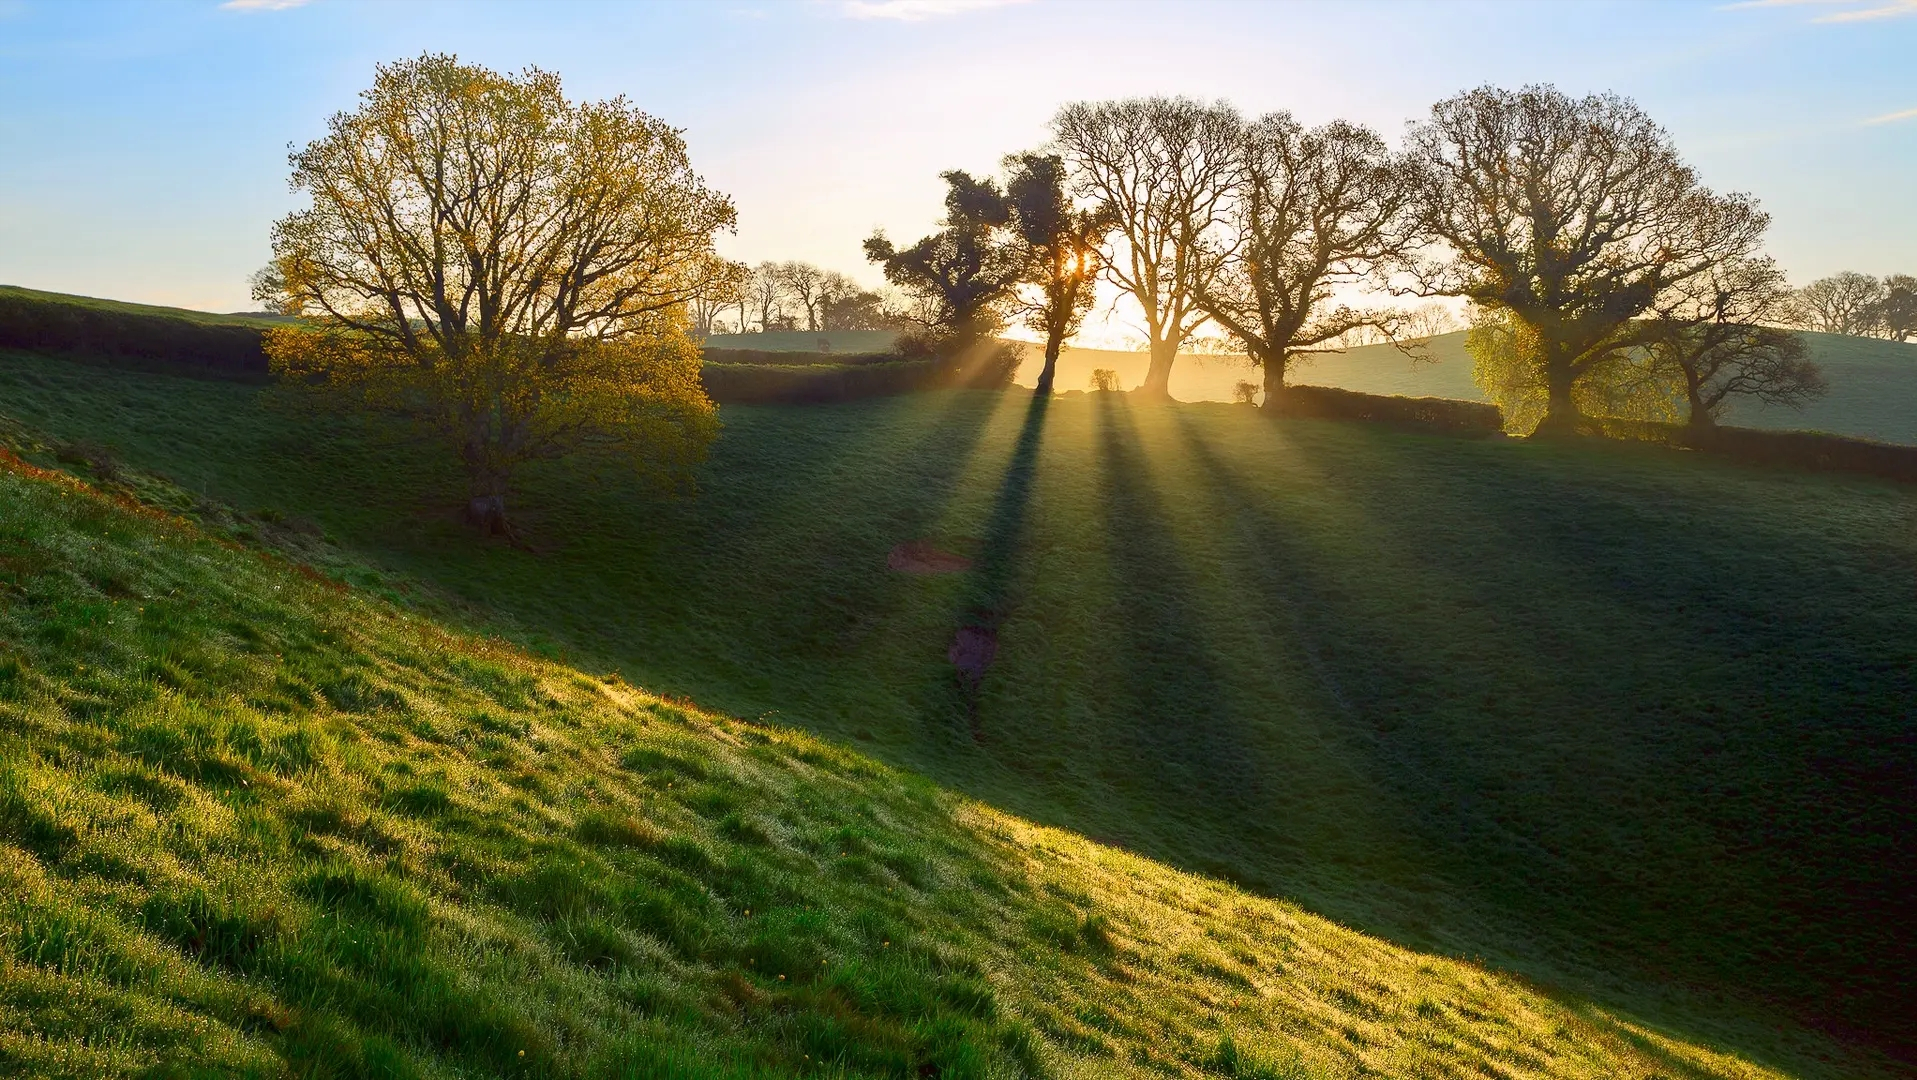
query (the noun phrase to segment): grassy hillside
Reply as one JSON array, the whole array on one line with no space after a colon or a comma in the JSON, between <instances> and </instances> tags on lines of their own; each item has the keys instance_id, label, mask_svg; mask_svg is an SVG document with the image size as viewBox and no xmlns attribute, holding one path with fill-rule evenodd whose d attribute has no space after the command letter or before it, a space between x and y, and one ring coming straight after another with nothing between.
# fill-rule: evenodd
<instances>
[{"instance_id":1,"label":"grassy hillside","mask_svg":"<svg viewBox=\"0 0 1917 1080\"><path fill-rule=\"evenodd\" d=\"M1906 1048L1915 1042L1901 986L1913 960L1909 927L1917 756L1909 730L1917 620L1917 491L1876 481L1754 470L1636 445L1566 447L1446 440L1333 422L1276 423L1230 405L1132 409L1119 397L1064 399L1033 415L1021 395L933 394L829 408L731 408L698 498L665 504L616 479L535 474L518 504L532 551L475 542L456 522L457 484L428 453L365 428L264 410L254 390L15 358L0 368L5 409L63 440L88 440L280 527L324 533L371 567L348 575L564 656L612 667L636 684L844 742L1010 811L1249 886L1418 950L1479 956L1569 993L1809 1074L1827 1069L1816 1028ZM945 654L957 624L997 621L1000 649L974 713L956 687ZM925 578L887 572L887 550L912 539L978 558L973 573Z\"/></svg>"},{"instance_id":2,"label":"grassy hillside","mask_svg":"<svg viewBox=\"0 0 1917 1080\"><path fill-rule=\"evenodd\" d=\"M193 501L162 481L121 470L104 490L0 455L0 1060L0 1072L34 1076L653 1077L1427 1076L1766 1077L1783 1075L1634 1016L1465 963L1395 947L1301 910L1008 816L785 727L746 723L441 627L154 507ZM1831 1046L1785 1037L1779 1045L1806 1058ZM1867 1060L1835 1058L1832 1070L1869 1069Z\"/></svg>"},{"instance_id":3,"label":"grassy hillside","mask_svg":"<svg viewBox=\"0 0 1917 1080\"><path fill-rule=\"evenodd\" d=\"M0 285L0 298L15 298L26 301L75 307L122 315L165 317L208 326L238 326L265 328L287 321L282 317L259 313L220 314L163 306L132 303L68 294L48 292L15 286Z\"/></svg>"},{"instance_id":4,"label":"grassy hillside","mask_svg":"<svg viewBox=\"0 0 1917 1080\"><path fill-rule=\"evenodd\" d=\"M1728 423L1779 430L1812 430L1899 443L1917 443L1917 344L1819 333L1805 333L1812 359L1822 366L1831 387L1829 395L1801 410L1741 402L1728 415ZM1463 331L1431 339L1427 359L1415 363L1391 346L1367 346L1317 358L1297 370L1294 381L1373 393L1486 400L1471 378L1471 361L1464 349ZM1170 385L1173 396L1186 401L1230 401L1237 380L1260 381L1243 356L1180 356ZM1067 349L1060 359L1059 389L1086 389L1092 368L1116 369L1125 388L1135 387L1142 380L1148 359L1141 353ZM1029 356L1018 377L1020 384L1032 385L1042 362Z\"/></svg>"},{"instance_id":5,"label":"grassy hillside","mask_svg":"<svg viewBox=\"0 0 1917 1080\"><path fill-rule=\"evenodd\" d=\"M704 343L711 348L791 352L877 353L890 350L898 334L891 331L838 331L825 333L789 332L710 335Z\"/></svg>"}]
</instances>

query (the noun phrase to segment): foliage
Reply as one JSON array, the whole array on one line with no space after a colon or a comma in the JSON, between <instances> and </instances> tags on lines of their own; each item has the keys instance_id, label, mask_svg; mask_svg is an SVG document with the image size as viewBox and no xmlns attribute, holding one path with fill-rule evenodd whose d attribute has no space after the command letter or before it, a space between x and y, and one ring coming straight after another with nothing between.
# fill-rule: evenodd
<instances>
[{"instance_id":1,"label":"foliage","mask_svg":"<svg viewBox=\"0 0 1917 1080\"><path fill-rule=\"evenodd\" d=\"M1075 194L1093 203L1114 221L1120 249L1105 260L1106 277L1137 302L1144 320L1151 363L1142 389L1147 395L1167 396L1170 374L1179 349L1206 319L1195 298L1209 264L1198 257L1196 241L1222 223L1236 171L1238 139L1243 122L1236 110L1223 102L1207 104L1183 97L1155 97L1069 104L1059 111L1052 124L1055 143L1071 172Z\"/></svg>"},{"instance_id":2,"label":"foliage","mask_svg":"<svg viewBox=\"0 0 1917 1080\"><path fill-rule=\"evenodd\" d=\"M500 527L510 478L524 462L588 449L616 456L647 474L682 479L715 431L712 410L697 387L697 350L685 336L686 303L736 277L737 268L713 254L713 236L734 223L734 208L693 174L680 133L619 99L575 105L564 98L557 77L533 68L516 78L430 54L381 68L357 110L332 117L327 134L292 155L292 187L309 195L312 203L273 227L273 279L282 306L314 322L314 330L275 332L266 347L278 370L302 383L334 388L416 415L460 455L476 511Z\"/></svg>"},{"instance_id":3,"label":"foliage","mask_svg":"<svg viewBox=\"0 0 1917 1080\"><path fill-rule=\"evenodd\" d=\"M1547 85L1512 91L1483 87L1436 103L1428 120L1412 125L1407 147L1417 182L1414 200L1426 241L1448 251L1448 258L1418 261L1408 267L1420 292L1464 297L1481 308L1503 312L1522 329L1522 349L1501 354L1536 370L1496 376L1503 394L1527 395L1541 385L1545 401L1541 432L1571 432L1584 399L1613 396L1621 386L1632 403L1644 399L1635 381L1617 370L1627 352L1643 343L1640 320L1660 295L1719 264L1754 254L1769 219L1744 195L1720 196L1704 188L1678 155L1667 133L1629 100L1606 94L1575 99ZM1579 385L1589 379L1599 385L1580 394Z\"/></svg>"},{"instance_id":4,"label":"foliage","mask_svg":"<svg viewBox=\"0 0 1917 1080\"><path fill-rule=\"evenodd\" d=\"M931 311L930 328L942 338L941 352L959 358L986 346L1005 323L1006 309L1025 271L1019 252L1000 235L1011 220L1012 210L994 180L976 178L955 169L942 174L948 188L940 230L900 250L880 232L865 240L867 259L882 266L889 282L922 298Z\"/></svg>"},{"instance_id":5,"label":"foliage","mask_svg":"<svg viewBox=\"0 0 1917 1080\"><path fill-rule=\"evenodd\" d=\"M1335 351L1360 327L1391 330L1398 321L1389 313L1330 306L1334 294L1400 255L1409 239L1404 212L1411 188L1408 173L1375 132L1340 120L1308 131L1282 111L1247 124L1240 137L1238 166L1225 227L1215 235L1193 238L1209 270L1196 276L1193 293L1199 309L1241 343L1253 361L1263 367L1267 402L1282 395L1288 368L1299 356L1315 351Z\"/></svg>"},{"instance_id":6,"label":"foliage","mask_svg":"<svg viewBox=\"0 0 1917 1080\"><path fill-rule=\"evenodd\" d=\"M1106 393L1117 392L1121 389L1117 372L1111 369L1097 368L1092 371L1090 378L1090 389L1094 392Z\"/></svg>"},{"instance_id":7,"label":"foliage","mask_svg":"<svg viewBox=\"0 0 1917 1080\"><path fill-rule=\"evenodd\" d=\"M1015 296L1029 328L1043 335L1045 364L1036 380L1035 393L1044 395L1052 393L1058 357L1065 341L1076 333L1093 304L1095 285L1102 268L1103 244L1116 223L1107 210L1075 207L1068 191L1065 166L1058 156L1029 153L1007 157L1006 199L1010 213L1009 229L1025 267L1023 284L1032 287L1031 295Z\"/></svg>"},{"instance_id":8,"label":"foliage","mask_svg":"<svg viewBox=\"0 0 1917 1080\"><path fill-rule=\"evenodd\" d=\"M1529 436L1537 431L1548 415L1551 390L1544 363L1536 359L1540 350L1535 330L1502 310L1472 308L1466 342L1474 383L1501 410L1505 431ZM1681 368L1649 364L1643 350L1609 352L1588 363L1583 376L1572 386L1572 400L1578 415L1674 423L1685 416L1686 398Z\"/></svg>"},{"instance_id":9,"label":"foliage","mask_svg":"<svg viewBox=\"0 0 1917 1080\"><path fill-rule=\"evenodd\" d=\"M1903 274L1894 274L1883 279L1885 296L1878 306L1876 323L1883 336L1895 341L1904 342L1917 335L1917 277Z\"/></svg>"}]
</instances>

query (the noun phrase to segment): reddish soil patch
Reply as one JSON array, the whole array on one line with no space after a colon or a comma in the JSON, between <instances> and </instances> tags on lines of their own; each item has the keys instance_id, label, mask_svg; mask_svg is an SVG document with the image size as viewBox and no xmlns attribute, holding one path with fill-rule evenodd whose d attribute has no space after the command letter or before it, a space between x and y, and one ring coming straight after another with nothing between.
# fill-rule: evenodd
<instances>
[{"instance_id":1,"label":"reddish soil patch","mask_svg":"<svg viewBox=\"0 0 1917 1080\"><path fill-rule=\"evenodd\" d=\"M887 558L887 567L894 571L916 574L945 574L962 572L971 568L973 564L969 558L939 549L924 541L915 540L898 544L891 549Z\"/></svg>"}]
</instances>

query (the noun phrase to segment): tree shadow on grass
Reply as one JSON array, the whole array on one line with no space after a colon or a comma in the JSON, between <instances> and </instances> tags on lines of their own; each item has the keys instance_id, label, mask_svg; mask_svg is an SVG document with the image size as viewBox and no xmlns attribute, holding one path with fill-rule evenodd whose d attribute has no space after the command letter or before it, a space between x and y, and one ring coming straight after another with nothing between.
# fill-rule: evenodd
<instances>
[{"instance_id":1,"label":"tree shadow on grass","mask_svg":"<svg viewBox=\"0 0 1917 1080\"><path fill-rule=\"evenodd\" d=\"M1715 684L1749 659L1691 646L1739 617L1722 595L1699 596L1661 622L1612 594L1646 579L1668 586L1670 575L1644 563L1652 552L1736 543L1749 529L1719 522L1705 538L1662 519L1634 521L1628 550L1601 557L1621 508L1504 455L1428 468L1427 439L1379 431L1362 445L1369 477L1389 477L1352 510L1383 576L1394 566L1419 566L1420 596L1402 598L1401 613L1310 582L1314 556L1277 515L1271 500L1216 454L1188 415L1180 417L1185 445L1266 548L1281 552L1288 591L1307 599L1315 626L1361 632L1372 653L1325 648L1334 676L1353 686L1358 725L1377 732L1346 744L1385 797L1419 812L1395 817L1455 898L1437 943L1452 951L1489 954L1539 977L1590 984L1646 1007L1645 988L1674 987L1684 1011L1745 1014L1762 997L1818 1027L1870 1031L1869 1043L1895 1046L1897 943L1897 873L1869 849L1897 831L1882 789L1874 809L1847 798L1820 809L1809 800L1780 816L1772 802L1806 781L1835 796L1829 777L1792 776L1774 766L1789 750L1754 701ZM1337 897L1306 897L1318 910L1411 945L1431 944L1421 917L1388 901L1352 908ZM1510 566L1489 566L1432 540L1449 527L1482 536L1511 529ZM1628 656L1633 645L1650 655L1611 671L1579 664L1596 641ZM1795 833L1823 818L1826 851L1807 860ZM1595 545L1552 543L1539 534L1573 535L1581 525L1601 535ZM1317 436L1290 422L1272 433L1310 450ZM1430 636L1444 632L1473 644L1470 651L1435 649ZM1834 815L1878 824L1846 838ZM1830 1006L1847 995L1848 1017Z\"/></svg>"}]
</instances>

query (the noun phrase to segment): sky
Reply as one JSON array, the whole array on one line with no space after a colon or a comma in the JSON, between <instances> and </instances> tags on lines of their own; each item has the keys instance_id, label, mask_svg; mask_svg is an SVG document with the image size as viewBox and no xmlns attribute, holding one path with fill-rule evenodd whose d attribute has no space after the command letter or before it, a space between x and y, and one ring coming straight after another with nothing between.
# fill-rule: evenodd
<instances>
[{"instance_id":1,"label":"sky","mask_svg":"<svg viewBox=\"0 0 1917 1080\"><path fill-rule=\"evenodd\" d=\"M286 185L288 150L320 135L330 114L351 108L378 64L436 50L505 71L533 65L558 73L575 100L621 95L685 131L696 168L739 207L739 228L722 246L735 259L806 259L877 283L859 248L876 227L903 241L924 234L939 215L943 169L992 170L1003 155L1043 144L1051 115L1066 101L1162 93L1228 99L1249 114L1286 109L1308 124L1343 118L1371 125L1393 141L1436 100L1472 86L1550 82L1573 94L1610 90L1632 97L1665 126L1711 188L1751 192L1774 217L1768 247L1799 284L1836 271L1917 272L1917 0L1759 0L1741 3L1081 3L1070 0L718 0L701 4L352 2L348 0L196 0L154 4L0 0L0 283L223 312L251 308L245 279L267 260L270 223L299 204Z\"/></svg>"}]
</instances>

